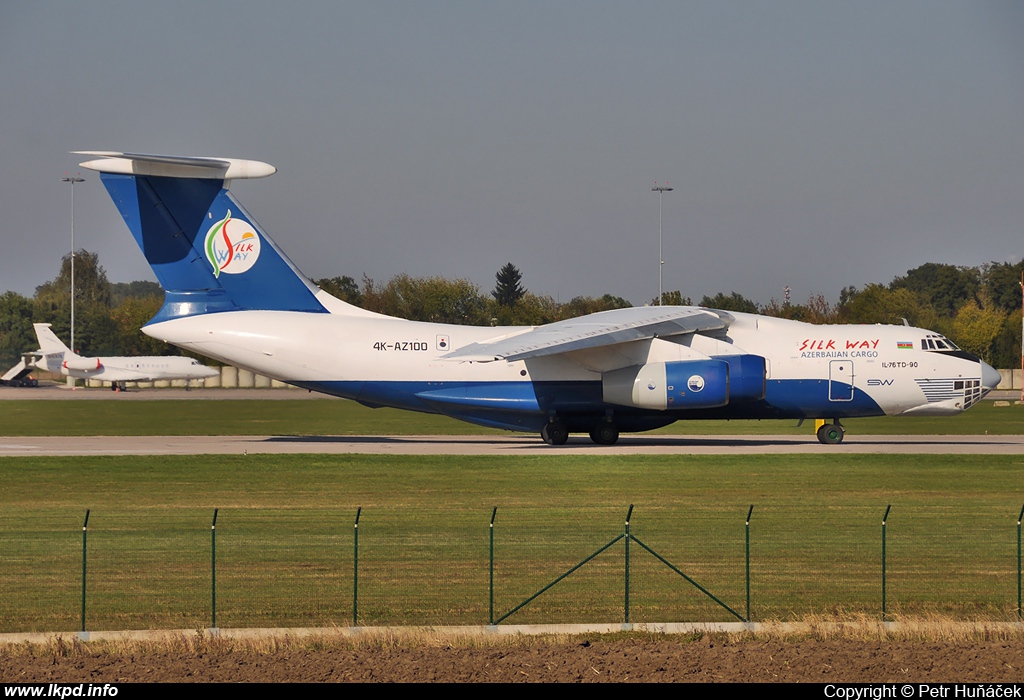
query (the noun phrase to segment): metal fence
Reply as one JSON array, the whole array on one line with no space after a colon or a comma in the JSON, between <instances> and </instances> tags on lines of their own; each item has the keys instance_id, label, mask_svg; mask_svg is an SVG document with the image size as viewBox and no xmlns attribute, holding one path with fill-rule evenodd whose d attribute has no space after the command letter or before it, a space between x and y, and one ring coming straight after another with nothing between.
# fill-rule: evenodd
<instances>
[{"instance_id":1,"label":"metal fence","mask_svg":"<svg viewBox=\"0 0 1024 700\"><path fill-rule=\"evenodd\" d=\"M370 507L343 514L297 508L145 509L115 513L98 512L56 515L32 523L0 524L0 632L165 628L525 624L599 622L680 622L797 619L810 615L941 616L954 619L1015 620L1021 616L1020 513L978 512L968 522L951 520L946 508L903 508L882 503L876 508L748 506L681 513L619 506L585 507L559 514L514 504L486 512Z\"/></svg>"}]
</instances>

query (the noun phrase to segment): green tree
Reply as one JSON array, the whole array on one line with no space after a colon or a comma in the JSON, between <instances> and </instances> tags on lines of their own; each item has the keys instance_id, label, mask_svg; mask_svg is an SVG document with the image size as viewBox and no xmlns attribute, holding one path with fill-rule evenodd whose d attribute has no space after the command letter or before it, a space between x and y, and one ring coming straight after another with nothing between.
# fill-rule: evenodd
<instances>
[{"instance_id":1,"label":"green tree","mask_svg":"<svg viewBox=\"0 0 1024 700\"><path fill-rule=\"evenodd\" d=\"M968 301L976 298L981 286L981 277L979 269L945 264L927 263L909 271L906 276L897 278L889 285L891 290L906 289L923 297L938 314L951 318L956 315L957 310Z\"/></svg>"},{"instance_id":2,"label":"green tree","mask_svg":"<svg viewBox=\"0 0 1024 700\"><path fill-rule=\"evenodd\" d=\"M83 354L94 355L109 352L110 347L108 338L114 327L109 318L111 290L105 271L99 263L97 254L79 249L75 254L74 262L75 290L75 349ZM56 278L37 287L33 303L34 308L33 315L35 322L51 323L54 333L64 341L70 343L70 321L71 259L70 254L62 258L60 270Z\"/></svg>"},{"instance_id":3,"label":"green tree","mask_svg":"<svg viewBox=\"0 0 1024 700\"><path fill-rule=\"evenodd\" d=\"M1024 260L1015 264L994 262L984 266L982 273L985 292L993 305L997 308L1009 311L1021 309L1022 302L1021 289L1020 285L1024 271Z\"/></svg>"},{"instance_id":4,"label":"green tree","mask_svg":"<svg viewBox=\"0 0 1024 700\"><path fill-rule=\"evenodd\" d=\"M758 314L760 310L757 303L746 298L737 292L733 292L728 296L721 292L712 297L704 295L699 304L703 307L728 311L733 311Z\"/></svg>"},{"instance_id":5,"label":"green tree","mask_svg":"<svg viewBox=\"0 0 1024 700\"><path fill-rule=\"evenodd\" d=\"M510 262L504 265L496 274L496 285L491 294L500 306L513 307L526 293L521 284L522 274L515 265Z\"/></svg>"},{"instance_id":6,"label":"green tree","mask_svg":"<svg viewBox=\"0 0 1024 700\"><path fill-rule=\"evenodd\" d=\"M890 288L880 284L868 284L862 291L852 287L845 288L842 293L838 310L839 319L844 323L883 324L900 324L905 318L911 325L943 332L950 327L950 320L941 318L924 297L906 288Z\"/></svg>"},{"instance_id":7,"label":"green tree","mask_svg":"<svg viewBox=\"0 0 1024 700\"><path fill-rule=\"evenodd\" d=\"M362 296L364 309L411 320L472 325L488 325L490 318L487 312L487 302L480 294L478 286L466 280L449 280L440 277L416 278L404 274L392 278L384 287L378 287L371 278L364 278Z\"/></svg>"},{"instance_id":8,"label":"green tree","mask_svg":"<svg viewBox=\"0 0 1024 700\"><path fill-rule=\"evenodd\" d=\"M559 305L551 296L541 296L526 292L513 307L503 306L493 299L488 300L487 309L489 316L488 321L490 325L513 326L535 326L554 322L562 319L562 310L565 306Z\"/></svg>"},{"instance_id":9,"label":"green tree","mask_svg":"<svg viewBox=\"0 0 1024 700\"><path fill-rule=\"evenodd\" d=\"M961 306L954 319L952 339L965 350L979 356L984 360L988 361L991 356L992 345L1002 328L1007 316L1006 312L992 308L989 304L981 305L971 300Z\"/></svg>"},{"instance_id":10,"label":"green tree","mask_svg":"<svg viewBox=\"0 0 1024 700\"><path fill-rule=\"evenodd\" d=\"M993 340L991 346L989 363L993 366L999 368L1017 368L1021 366L1022 317L1019 310L1007 313L1006 317L999 332Z\"/></svg>"},{"instance_id":11,"label":"green tree","mask_svg":"<svg viewBox=\"0 0 1024 700\"><path fill-rule=\"evenodd\" d=\"M18 362L22 353L37 349L38 345L32 326L33 305L31 300L13 291L6 291L0 298L0 374Z\"/></svg>"},{"instance_id":12,"label":"green tree","mask_svg":"<svg viewBox=\"0 0 1024 700\"><path fill-rule=\"evenodd\" d=\"M105 271L98 261L98 254L82 250L75 252L74 263L75 292L76 312L78 304L98 304L109 307L111 299L111 287ZM62 258L59 273L55 279L36 287L35 299L43 298L70 307L71 273L71 257L69 253Z\"/></svg>"},{"instance_id":13,"label":"green tree","mask_svg":"<svg viewBox=\"0 0 1024 700\"><path fill-rule=\"evenodd\" d=\"M575 297L566 303L562 304L558 314L560 319L566 319L609 310L632 307L626 299L609 294L605 294L598 298L579 296Z\"/></svg>"},{"instance_id":14,"label":"green tree","mask_svg":"<svg viewBox=\"0 0 1024 700\"><path fill-rule=\"evenodd\" d=\"M129 297L116 307L110 310L110 315L115 327L113 342L113 354L130 356L135 355L155 356L160 355L176 355L181 354L180 350L162 341L149 337L140 330L159 310L163 302L162 296L151 295L143 298Z\"/></svg>"},{"instance_id":15,"label":"green tree","mask_svg":"<svg viewBox=\"0 0 1024 700\"><path fill-rule=\"evenodd\" d=\"M653 306L688 306L692 305L692 298L682 296L680 289L672 291L663 291L660 304L658 298L653 298L649 304Z\"/></svg>"},{"instance_id":16,"label":"green tree","mask_svg":"<svg viewBox=\"0 0 1024 700\"><path fill-rule=\"evenodd\" d=\"M833 307L822 294L811 294L806 304L781 304L773 297L767 305L761 310L764 315L817 324L827 324L840 322L838 307Z\"/></svg>"},{"instance_id":17,"label":"green tree","mask_svg":"<svg viewBox=\"0 0 1024 700\"><path fill-rule=\"evenodd\" d=\"M316 285L333 296L346 302L358 306L362 304L362 295L356 282L352 277L346 276L326 278L314 280Z\"/></svg>"},{"instance_id":18,"label":"green tree","mask_svg":"<svg viewBox=\"0 0 1024 700\"><path fill-rule=\"evenodd\" d=\"M163 290L158 283L150 281L143 281L139 280L125 283L110 283L110 306L115 308L127 299L141 299L155 297L162 299L164 295Z\"/></svg>"}]
</instances>

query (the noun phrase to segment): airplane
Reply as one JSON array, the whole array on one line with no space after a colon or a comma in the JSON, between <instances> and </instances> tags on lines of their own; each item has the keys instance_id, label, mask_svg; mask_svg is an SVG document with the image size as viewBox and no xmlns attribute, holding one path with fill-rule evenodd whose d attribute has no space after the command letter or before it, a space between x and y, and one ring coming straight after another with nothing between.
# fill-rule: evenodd
<instances>
[{"instance_id":1,"label":"airplane","mask_svg":"<svg viewBox=\"0 0 1024 700\"><path fill-rule=\"evenodd\" d=\"M95 379L111 382L111 390L123 390L126 381L145 381L182 379L189 380L217 376L219 370L201 364L194 358L167 356L111 357L83 357L73 352L51 331L51 324L37 323L33 325L40 346L37 351L24 354L20 362L3 375L2 380L8 382L19 380L35 369L70 377L86 379Z\"/></svg>"},{"instance_id":2,"label":"airplane","mask_svg":"<svg viewBox=\"0 0 1024 700\"><path fill-rule=\"evenodd\" d=\"M353 400L370 407L390 407L444 415L480 425L539 434L548 445L564 445L572 433L586 433L598 445L614 445L622 432L648 431L684 419L817 419L817 437L824 445L841 443L846 432L839 420L863 416L960 414L999 384L999 372L937 333L904 325L816 325L759 315L687 306L660 306L617 309L535 327L474 327L403 320L361 309L329 295L304 276L229 191L231 180L269 177L277 169L264 162L227 158L166 156L104 151L78 151L93 158L81 166L97 172L166 293L163 307L141 330L154 338L303 388Z\"/></svg>"}]
</instances>

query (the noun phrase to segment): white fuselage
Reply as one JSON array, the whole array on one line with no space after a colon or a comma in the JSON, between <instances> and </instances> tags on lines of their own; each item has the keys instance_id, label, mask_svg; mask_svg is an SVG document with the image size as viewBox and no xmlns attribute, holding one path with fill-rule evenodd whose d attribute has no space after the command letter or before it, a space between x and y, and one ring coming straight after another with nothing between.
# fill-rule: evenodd
<instances>
[{"instance_id":1,"label":"white fuselage","mask_svg":"<svg viewBox=\"0 0 1024 700\"><path fill-rule=\"evenodd\" d=\"M97 357L65 356L71 354L60 352L44 354L33 363L36 368L56 374L85 379L95 379L112 382L169 380L182 379L189 380L217 376L219 373L217 369L204 366L192 358L167 356L117 357Z\"/></svg>"},{"instance_id":2,"label":"white fuselage","mask_svg":"<svg viewBox=\"0 0 1024 700\"><path fill-rule=\"evenodd\" d=\"M442 356L467 345L526 332L524 327L474 327L406 321L353 309L353 313L314 314L277 311L238 311L179 318L146 326L145 333L192 351L283 381L368 403L429 411L438 410L416 398L434 387L461 387L494 386L517 395L523 391L548 396L553 405L576 406L572 393L586 387L599 387L603 372L647 362L685 359L695 353L710 357L744 353L765 357L767 392L763 401L705 411L668 411L672 419L731 417L837 417L913 413L958 413L995 385L980 362L964 353L927 351L922 340L936 334L907 326L867 325L818 325L735 312L732 326L714 336L697 334L516 361L458 361ZM469 411L456 417L475 420ZM608 406L592 406L591 411L607 410ZM541 400L541 410L551 410Z\"/></svg>"}]
</instances>

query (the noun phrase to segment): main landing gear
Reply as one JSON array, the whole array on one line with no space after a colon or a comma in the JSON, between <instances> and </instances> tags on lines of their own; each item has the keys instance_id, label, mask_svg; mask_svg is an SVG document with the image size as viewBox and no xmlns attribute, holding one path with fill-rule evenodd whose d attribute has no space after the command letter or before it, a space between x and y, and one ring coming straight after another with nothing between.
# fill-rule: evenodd
<instances>
[{"instance_id":1,"label":"main landing gear","mask_svg":"<svg viewBox=\"0 0 1024 700\"><path fill-rule=\"evenodd\" d=\"M569 436L568 428L561 420L555 419L545 425L541 431L541 437L546 444L556 446L565 444ZM619 437L619 431L616 425L610 420L605 420L590 430L589 434L593 442L599 445L612 445L616 443Z\"/></svg>"},{"instance_id":2,"label":"main landing gear","mask_svg":"<svg viewBox=\"0 0 1024 700\"><path fill-rule=\"evenodd\" d=\"M543 427L541 431L542 440L549 445L557 446L565 444L568 439L569 433L564 423L558 420L552 420Z\"/></svg>"},{"instance_id":3,"label":"main landing gear","mask_svg":"<svg viewBox=\"0 0 1024 700\"><path fill-rule=\"evenodd\" d=\"M598 445L612 445L616 443L619 437L619 432L615 424L610 421L605 421L590 431L591 440Z\"/></svg>"},{"instance_id":4,"label":"main landing gear","mask_svg":"<svg viewBox=\"0 0 1024 700\"><path fill-rule=\"evenodd\" d=\"M842 442L845 434L845 428L840 424L838 419L834 419L831 424L827 423L820 426L817 430L817 439L823 444L838 444Z\"/></svg>"}]
</instances>

